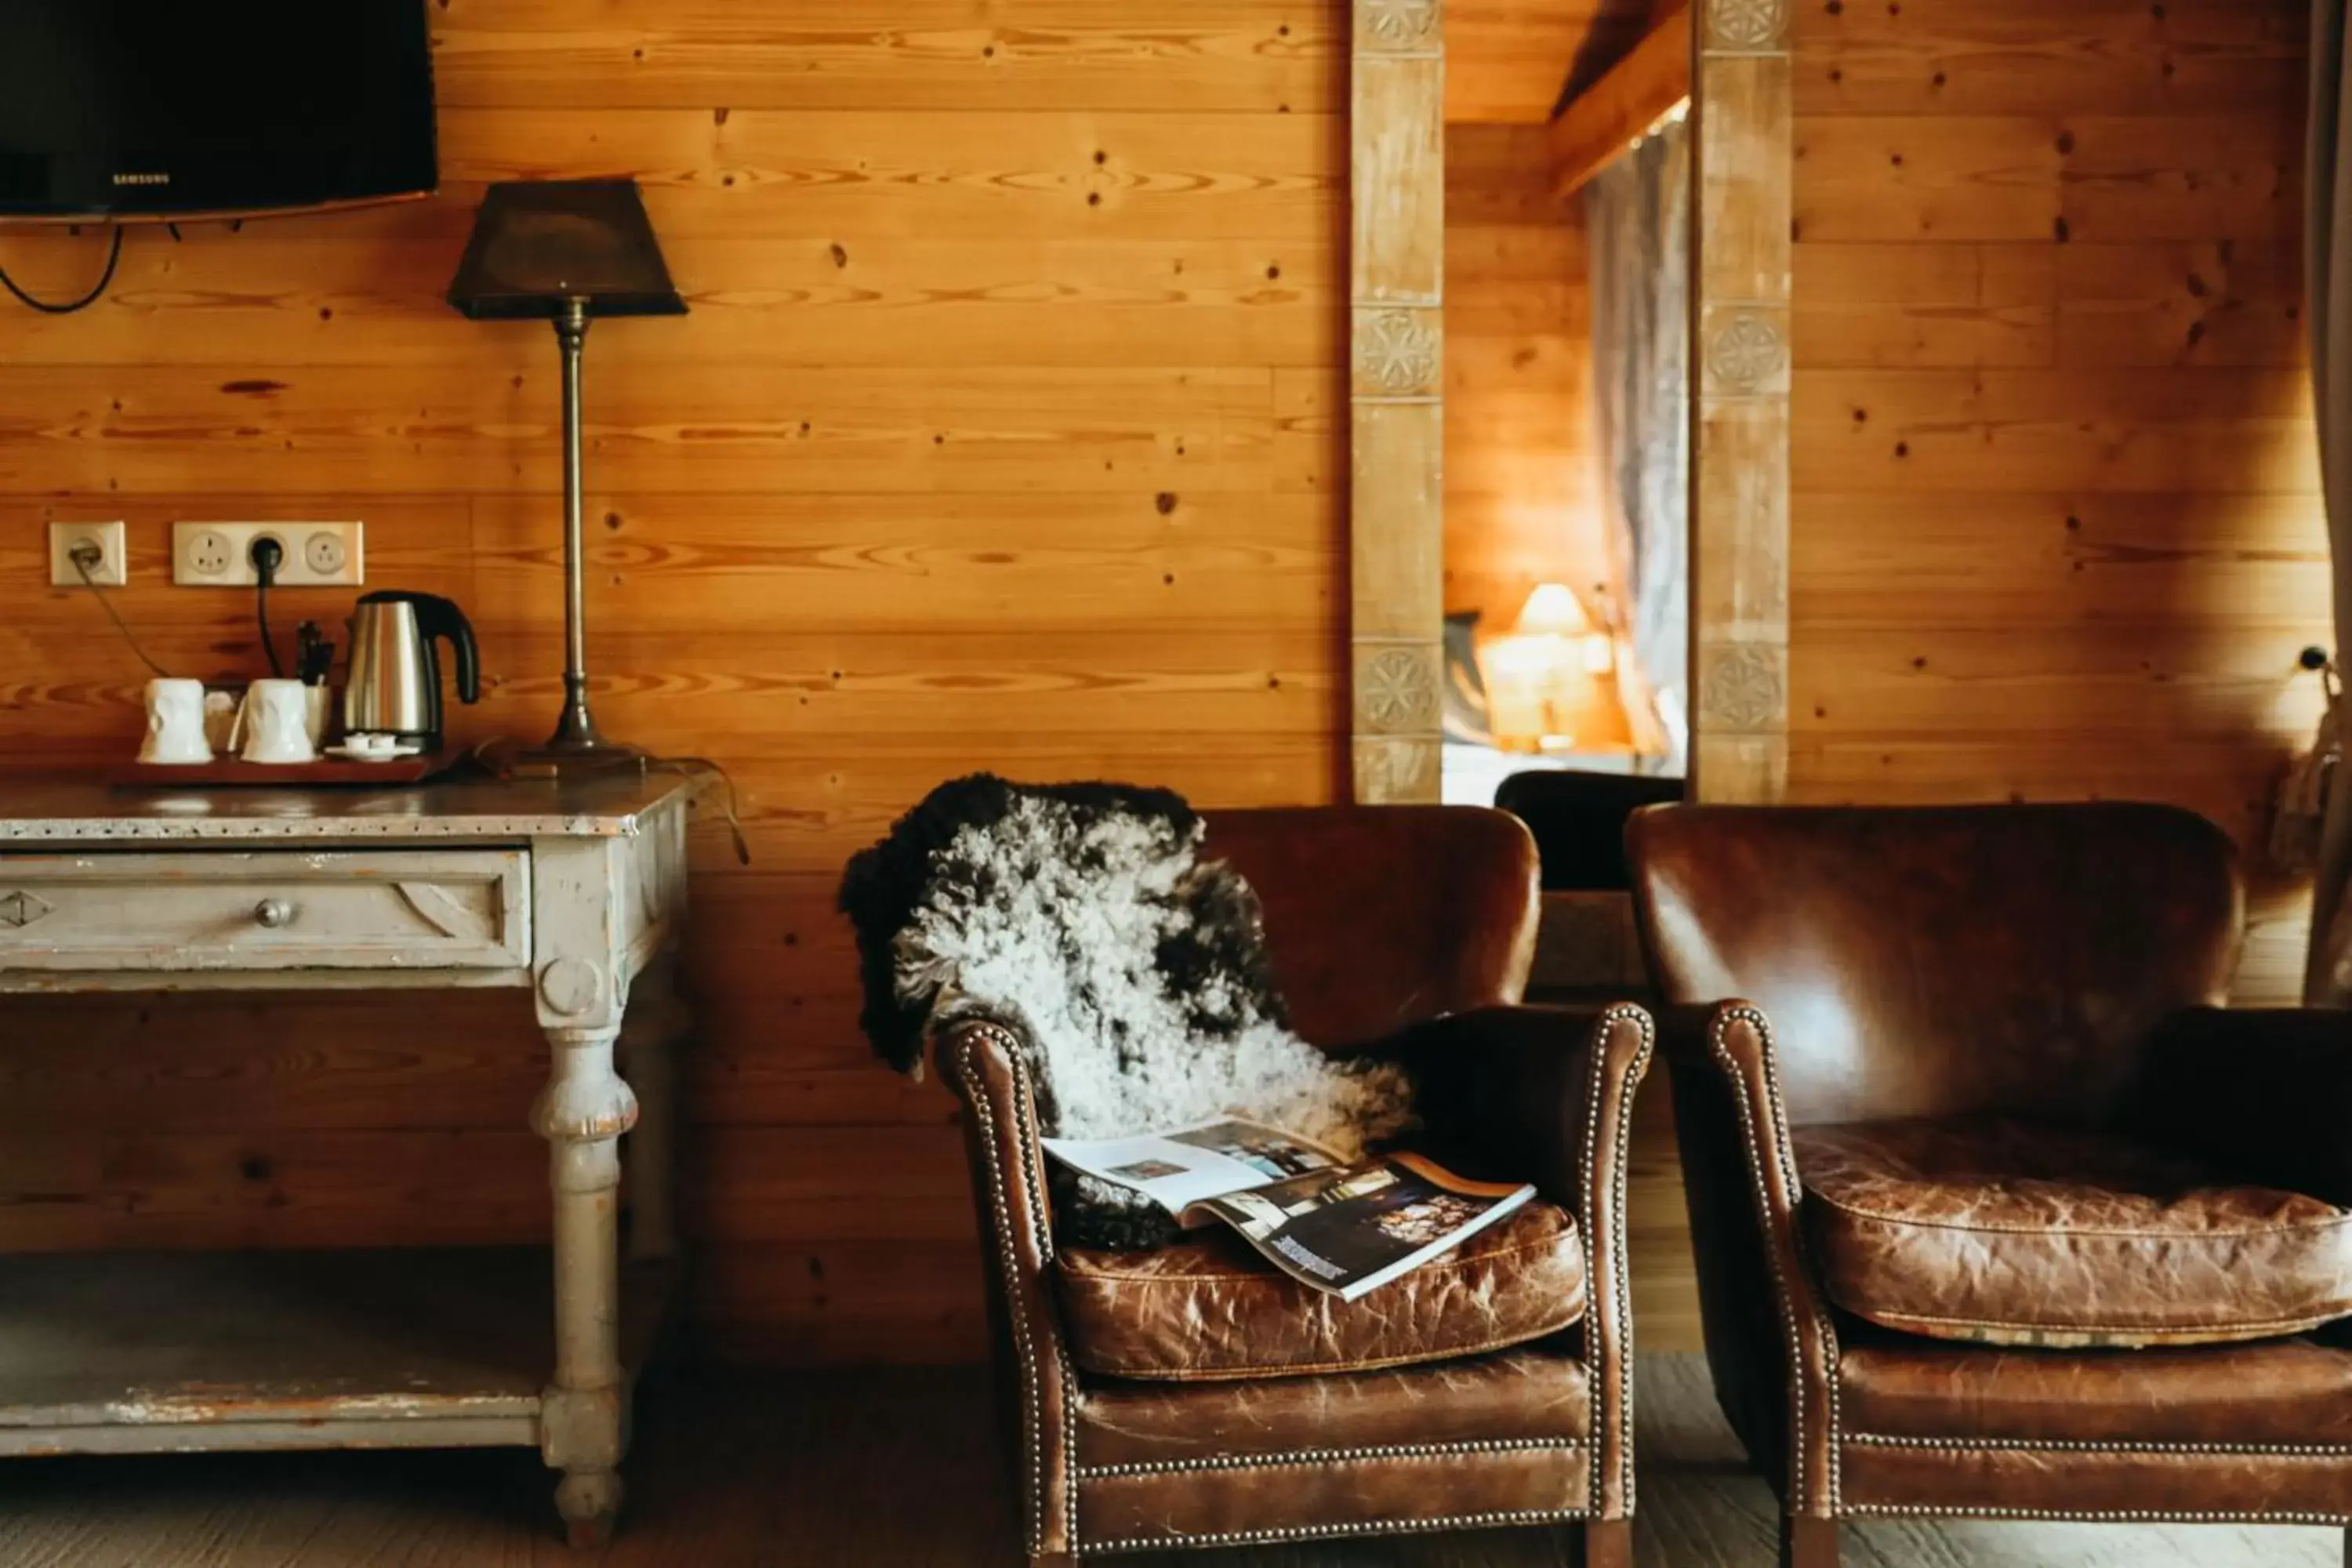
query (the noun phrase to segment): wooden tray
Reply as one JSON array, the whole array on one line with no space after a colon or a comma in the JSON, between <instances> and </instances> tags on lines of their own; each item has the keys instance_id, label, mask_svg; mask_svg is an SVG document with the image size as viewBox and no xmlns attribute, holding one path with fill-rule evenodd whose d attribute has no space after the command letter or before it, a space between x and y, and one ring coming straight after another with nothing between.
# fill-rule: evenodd
<instances>
[{"instance_id":1,"label":"wooden tray","mask_svg":"<svg viewBox=\"0 0 2352 1568\"><path fill-rule=\"evenodd\" d=\"M380 762L361 762L323 756L307 763L276 764L251 763L233 756L218 757L207 763L166 765L133 763L114 767L106 774L108 783L115 788L209 788L266 786L394 786L422 782L447 770L465 759L465 752L446 749Z\"/></svg>"}]
</instances>

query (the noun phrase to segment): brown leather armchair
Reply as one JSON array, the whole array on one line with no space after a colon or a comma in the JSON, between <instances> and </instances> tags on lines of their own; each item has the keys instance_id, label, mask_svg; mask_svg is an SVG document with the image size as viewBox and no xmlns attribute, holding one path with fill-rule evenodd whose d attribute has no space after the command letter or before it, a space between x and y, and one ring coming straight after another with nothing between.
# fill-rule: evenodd
<instances>
[{"instance_id":1,"label":"brown leather armchair","mask_svg":"<svg viewBox=\"0 0 2352 1568\"><path fill-rule=\"evenodd\" d=\"M1891 1514L2326 1524L2352 1515L2352 1016L2221 1011L2240 941L2243 897L2231 844L2210 823L2170 807L2099 805L1931 809L1654 808L1628 828L1641 929L1670 1010L1664 1020L1711 1372L1725 1413L1784 1501L1784 1563L1814 1568L1836 1562L1838 1520Z\"/></svg>"},{"instance_id":2,"label":"brown leather armchair","mask_svg":"<svg viewBox=\"0 0 2352 1568\"><path fill-rule=\"evenodd\" d=\"M1425 1147L1466 1173L1534 1180L1543 1201L1350 1307L1288 1283L1234 1238L1215 1232L1141 1255L1057 1247L1037 1135L1036 1098L1015 1036L996 1024L960 1023L932 1042L946 1079L962 1097L1021 1529L1033 1564L1122 1551L1583 1520L1591 1563L1630 1561L1631 1371L1623 1215L1629 1105L1653 1048L1649 1016L1632 1006L1585 1012L1519 1007L1537 920L1535 850L1517 821L1487 810L1390 807L1255 811L1213 816L1208 845L1247 874L1261 896L1278 983L1300 1033L1326 1047L1378 1048L1414 1064Z\"/></svg>"}]
</instances>

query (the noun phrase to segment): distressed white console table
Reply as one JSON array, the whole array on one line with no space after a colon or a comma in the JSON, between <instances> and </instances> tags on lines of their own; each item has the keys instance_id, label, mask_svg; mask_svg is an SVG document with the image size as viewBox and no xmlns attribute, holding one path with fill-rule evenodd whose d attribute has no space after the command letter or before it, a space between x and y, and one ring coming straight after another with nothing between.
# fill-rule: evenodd
<instances>
[{"instance_id":1,"label":"distressed white console table","mask_svg":"<svg viewBox=\"0 0 2352 1568\"><path fill-rule=\"evenodd\" d=\"M600 1542L618 1510L632 1386L666 1295L673 1244L671 1046L688 1023L670 983L685 909L687 784L632 775L574 784L457 783L373 791L111 791L96 782L0 782L0 993L299 988L368 990L509 986L530 990L552 1061L530 1120L551 1151L552 1249L13 1256L0 1265L0 1455L360 1447L533 1446L562 1474L556 1502L576 1543ZM627 1142L629 1264L618 1257L622 1138Z\"/></svg>"}]
</instances>

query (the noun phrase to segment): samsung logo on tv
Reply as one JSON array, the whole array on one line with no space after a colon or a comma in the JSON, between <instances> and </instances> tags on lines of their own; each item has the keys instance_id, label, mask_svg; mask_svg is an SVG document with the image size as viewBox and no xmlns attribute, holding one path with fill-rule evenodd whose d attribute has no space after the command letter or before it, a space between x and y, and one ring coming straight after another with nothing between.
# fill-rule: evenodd
<instances>
[{"instance_id":1,"label":"samsung logo on tv","mask_svg":"<svg viewBox=\"0 0 2352 1568\"><path fill-rule=\"evenodd\" d=\"M158 186L170 184L171 174L164 172L148 173L117 173L112 175L112 184L117 186Z\"/></svg>"}]
</instances>

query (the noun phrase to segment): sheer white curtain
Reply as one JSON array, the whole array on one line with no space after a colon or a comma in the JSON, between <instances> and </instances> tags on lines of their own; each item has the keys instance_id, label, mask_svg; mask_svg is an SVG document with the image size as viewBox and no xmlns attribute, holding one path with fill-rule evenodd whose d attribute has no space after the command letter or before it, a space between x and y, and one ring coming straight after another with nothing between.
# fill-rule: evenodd
<instances>
[{"instance_id":1,"label":"sheer white curtain","mask_svg":"<svg viewBox=\"0 0 2352 1568\"><path fill-rule=\"evenodd\" d=\"M1678 118L1645 137L1591 179L1582 192L1590 249L1595 412L1604 495L1628 600L1624 616L1633 663L1622 693L1638 740L1665 750L1661 772L1682 773L1687 745L1688 391L1689 152L1685 123Z\"/></svg>"},{"instance_id":2,"label":"sheer white curtain","mask_svg":"<svg viewBox=\"0 0 2352 1568\"><path fill-rule=\"evenodd\" d=\"M2343 308L2352 287L2352 147L2347 146L2347 0L2314 0L2311 92L2307 162L2305 294L2323 480L2334 567L2334 616L2336 659L2342 664L2352 652L2352 311ZM2341 1006L2352 1004L2352 918L2347 918L2347 882L2352 882L2352 792L2338 770L2326 803L2315 883L2311 946L2305 978L2305 1001L2316 1005Z\"/></svg>"}]
</instances>

